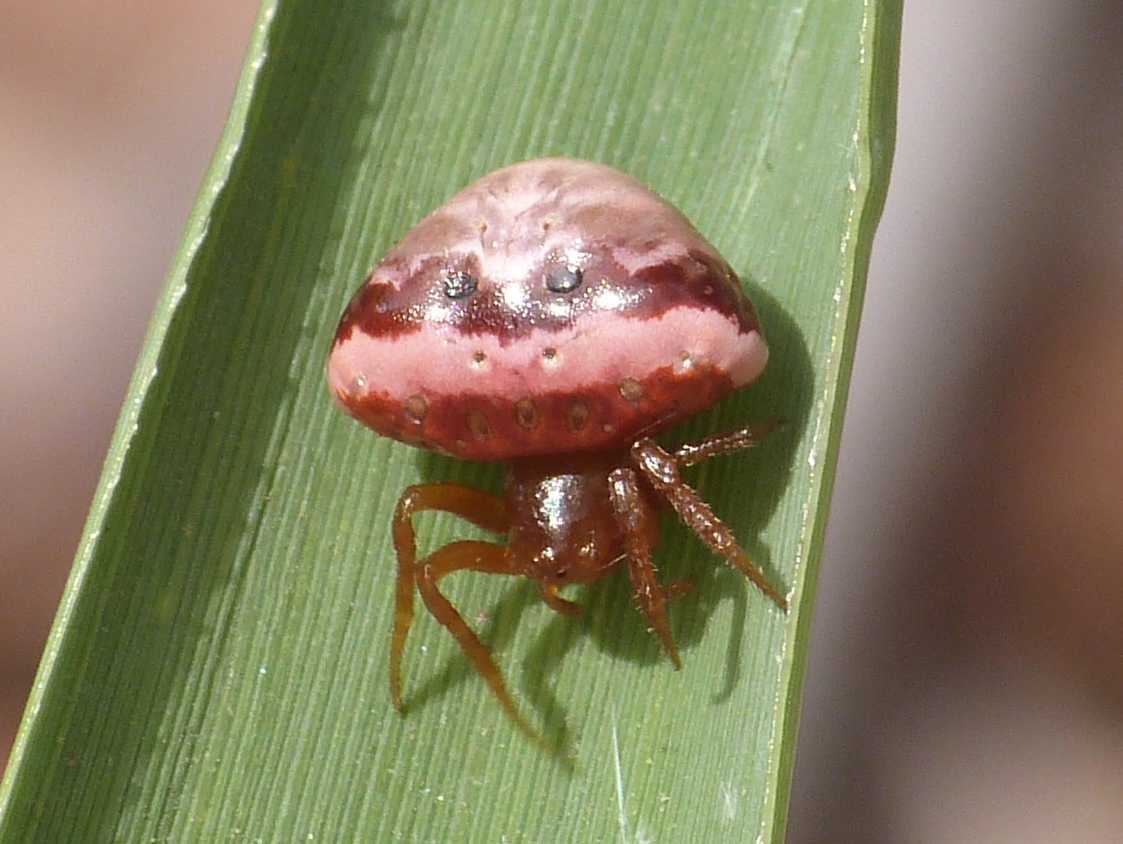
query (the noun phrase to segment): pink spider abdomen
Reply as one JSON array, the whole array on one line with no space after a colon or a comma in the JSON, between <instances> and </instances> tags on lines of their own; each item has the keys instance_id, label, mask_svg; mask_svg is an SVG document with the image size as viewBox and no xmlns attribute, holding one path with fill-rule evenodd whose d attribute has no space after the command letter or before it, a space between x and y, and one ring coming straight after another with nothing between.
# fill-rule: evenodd
<instances>
[{"instance_id":1,"label":"pink spider abdomen","mask_svg":"<svg viewBox=\"0 0 1123 844\"><path fill-rule=\"evenodd\" d=\"M652 433L710 406L732 390L756 380L767 360L767 348L755 313L732 269L677 210L627 175L602 165L566 159L540 159L503 168L470 185L415 226L374 269L342 317L328 363L328 381L335 396L348 412L383 435L465 458L486 460L627 447L639 433Z\"/></svg>"}]
</instances>

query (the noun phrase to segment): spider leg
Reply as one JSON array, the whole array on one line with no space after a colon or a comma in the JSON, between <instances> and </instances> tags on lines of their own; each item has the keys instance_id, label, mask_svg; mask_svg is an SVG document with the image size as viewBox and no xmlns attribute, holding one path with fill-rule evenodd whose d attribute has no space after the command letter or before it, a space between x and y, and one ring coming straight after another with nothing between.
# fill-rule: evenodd
<instances>
[{"instance_id":1,"label":"spider leg","mask_svg":"<svg viewBox=\"0 0 1123 844\"><path fill-rule=\"evenodd\" d=\"M609 494L616 519L623 533L628 562L628 567L636 598L642 610L648 618L676 669L681 668L681 660L671 632L666 610L668 592L659 584L651 552L651 545L644 522L652 518L650 507L644 499L635 470L628 468L616 468L609 475ZM676 585L675 591L682 589Z\"/></svg>"},{"instance_id":2,"label":"spider leg","mask_svg":"<svg viewBox=\"0 0 1123 844\"><path fill-rule=\"evenodd\" d=\"M453 483L432 483L409 486L400 498L393 518L392 529L398 565L394 623L390 656L390 685L392 701L396 709L403 711L401 672L402 657L406 638L414 617L414 593L416 586L416 540L412 520L413 513L433 510L453 513L485 529L504 534L508 530L510 519L505 501L499 497L475 488Z\"/></svg>"},{"instance_id":3,"label":"spider leg","mask_svg":"<svg viewBox=\"0 0 1123 844\"><path fill-rule=\"evenodd\" d=\"M556 584L541 582L540 580L539 585L543 600L550 608L560 613L568 615L577 615L581 613L582 608L580 604L563 598L557 593L559 588Z\"/></svg>"},{"instance_id":4,"label":"spider leg","mask_svg":"<svg viewBox=\"0 0 1123 844\"><path fill-rule=\"evenodd\" d=\"M782 610L787 611L788 601L767 580L762 572L738 544L732 531L716 516L708 505L680 476L679 469L681 464L676 456L670 454L650 439L641 439L632 446L632 459L654 489L668 501L686 525L713 551L723 557L747 577Z\"/></svg>"},{"instance_id":5,"label":"spider leg","mask_svg":"<svg viewBox=\"0 0 1123 844\"><path fill-rule=\"evenodd\" d=\"M538 742L545 744L543 737L522 716L509 693L501 672L487 648L444 595L438 590L438 583L444 577L457 571L468 570L496 574L521 574L520 570L511 563L504 547L492 543L476 541L459 541L445 545L417 564L417 578L418 590L431 614L454 636L463 651L486 681L507 713L523 732Z\"/></svg>"},{"instance_id":6,"label":"spider leg","mask_svg":"<svg viewBox=\"0 0 1123 844\"><path fill-rule=\"evenodd\" d=\"M557 584L547 583L539 581L539 585L541 594L544 601L550 608L562 614L574 616L579 615L582 611L582 607L579 603L562 598L559 594L559 588ZM675 581L666 585L667 598L672 599L687 594L693 586L693 582L688 578Z\"/></svg>"},{"instance_id":7,"label":"spider leg","mask_svg":"<svg viewBox=\"0 0 1123 844\"><path fill-rule=\"evenodd\" d=\"M779 418L774 417L757 424L747 426L734 431L705 438L699 442L683 444L675 450L674 456L680 468L690 466L707 459L734 451L755 446L767 435L784 424Z\"/></svg>"}]
</instances>

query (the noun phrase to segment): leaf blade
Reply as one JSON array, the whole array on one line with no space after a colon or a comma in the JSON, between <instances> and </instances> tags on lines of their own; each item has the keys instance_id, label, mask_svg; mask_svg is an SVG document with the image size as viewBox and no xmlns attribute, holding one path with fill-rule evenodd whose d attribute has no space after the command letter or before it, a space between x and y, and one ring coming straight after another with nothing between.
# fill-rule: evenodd
<instances>
[{"instance_id":1,"label":"leaf blade","mask_svg":"<svg viewBox=\"0 0 1123 844\"><path fill-rule=\"evenodd\" d=\"M594 4L344 4L330 17L310 3L265 4L229 125L149 335L0 800L0 835L191 840L238 834L285 841L295 836L470 840L638 837L715 839L734 834L781 841L811 594L869 245L886 179L899 3L869 3L860 10L780 4L644 4L640 15ZM522 743L437 625L419 623L407 658L415 712L402 722L388 710L384 682L389 583L387 518L397 491L419 476L497 482L495 471L426 458L355 429L327 403L319 363L339 309L371 261L415 220L462 184L502 163L550 152L597 158L636 174L680 206L748 279L772 339L773 361L761 385L684 427L684 437L778 412L794 420L791 438L748 456L701 468L693 477L764 563L800 596L789 620L770 614L736 578L706 574L695 603L675 610L686 667L680 675L666 669L619 581L588 590L587 620L568 625L546 615L525 587L477 581L449 584L459 603L492 616L481 625L526 704L548 719L564 716L577 739L578 769L570 772ZM681 533L670 529L662 551L668 575L714 567ZM444 518L425 527L431 544L472 533ZM759 498L744 501L745 481L755 481Z\"/></svg>"}]
</instances>

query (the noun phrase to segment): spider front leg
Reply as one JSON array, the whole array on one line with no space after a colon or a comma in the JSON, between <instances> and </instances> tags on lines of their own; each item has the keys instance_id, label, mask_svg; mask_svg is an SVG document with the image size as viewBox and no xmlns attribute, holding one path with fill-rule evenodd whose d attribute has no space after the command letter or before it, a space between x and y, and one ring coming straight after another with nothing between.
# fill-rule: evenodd
<instances>
[{"instance_id":1,"label":"spider front leg","mask_svg":"<svg viewBox=\"0 0 1123 844\"><path fill-rule=\"evenodd\" d=\"M643 496L636 472L629 468L618 468L609 473L609 495L615 516L623 534L627 552L629 572L637 600L676 668L681 668L681 660L671 632L666 610L667 598L685 592L689 587L688 582L678 581L667 590L658 582L651 552L651 524L656 517Z\"/></svg>"},{"instance_id":2,"label":"spider front leg","mask_svg":"<svg viewBox=\"0 0 1123 844\"><path fill-rule=\"evenodd\" d=\"M737 542L733 533L713 512L709 506L680 476L680 467L725 452L754 445L762 434L759 428L748 427L734 433L711 438L696 444L684 446L673 456L650 439L640 439L632 446L631 455L635 464L659 494L668 501L688 527L713 551L723 557L746 576L771 600L785 612L788 608L787 600L769 583L761 570L756 566ZM773 421L765 428L764 434L777 424Z\"/></svg>"},{"instance_id":3,"label":"spider front leg","mask_svg":"<svg viewBox=\"0 0 1123 844\"><path fill-rule=\"evenodd\" d=\"M512 565L504 547L491 543L475 541L459 541L443 546L417 565L418 590L431 614L454 636L463 651L486 681L506 712L524 733L541 744L548 746L542 735L523 718L508 691L501 672L487 648L438 588L439 579L456 571L469 570L494 574L521 574L519 570Z\"/></svg>"},{"instance_id":4,"label":"spider front leg","mask_svg":"<svg viewBox=\"0 0 1123 844\"><path fill-rule=\"evenodd\" d=\"M502 498L472 487L453 483L432 483L409 486L400 498L393 519L392 530L398 565L394 624L390 657L390 685L393 704L399 711L403 710L401 673L401 664L406 638L414 616L414 597L417 569L415 532L412 523L412 515L425 511L442 511L457 515L487 530L502 534L509 530L510 520L507 505Z\"/></svg>"}]
</instances>

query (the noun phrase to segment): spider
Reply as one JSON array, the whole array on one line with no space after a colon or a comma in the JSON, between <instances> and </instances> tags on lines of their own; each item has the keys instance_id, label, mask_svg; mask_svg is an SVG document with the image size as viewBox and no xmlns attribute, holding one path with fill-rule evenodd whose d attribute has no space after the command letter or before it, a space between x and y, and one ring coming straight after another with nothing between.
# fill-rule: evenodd
<instances>
[{"instance_id":1,"label":"spider","mask_svg":"<svg viewBox=\"0 0 1123 844\"><path fill-rule=\"evenodd\" d=\"M391 525L398 566L390 665L391 702L403 712L402 659L417 591L431 614L452 634L515 723L532 737L537 735L517 707L489 650L440 591L441 578L463 570L532 578L548 607L569 616L581 607L559 595L563 585L594 581L625 564L639 605L676 669L682 665L668 622L667 602L687 590L689 581L660 584L653 559L661 510L669 505L704 544L739 570L782 611L788 603L741 548L732 532L682 478L679 470L714 456L755 445L776 425L774 419L667 451L651 437L758 378L769 355L755 310L732 269L679 211L634 179L605 165L558 157L519 163L491 173L461 191L416 225L371 272L341 317L328 362L328 381L335 398L350 415L385 436L460 458L506 462L504 495L454 483L424 483L404 490ZM412 516L423 511L447 511L506 538L506 542L454 541L418 560Z\"/></svg>"}]
</instances>

